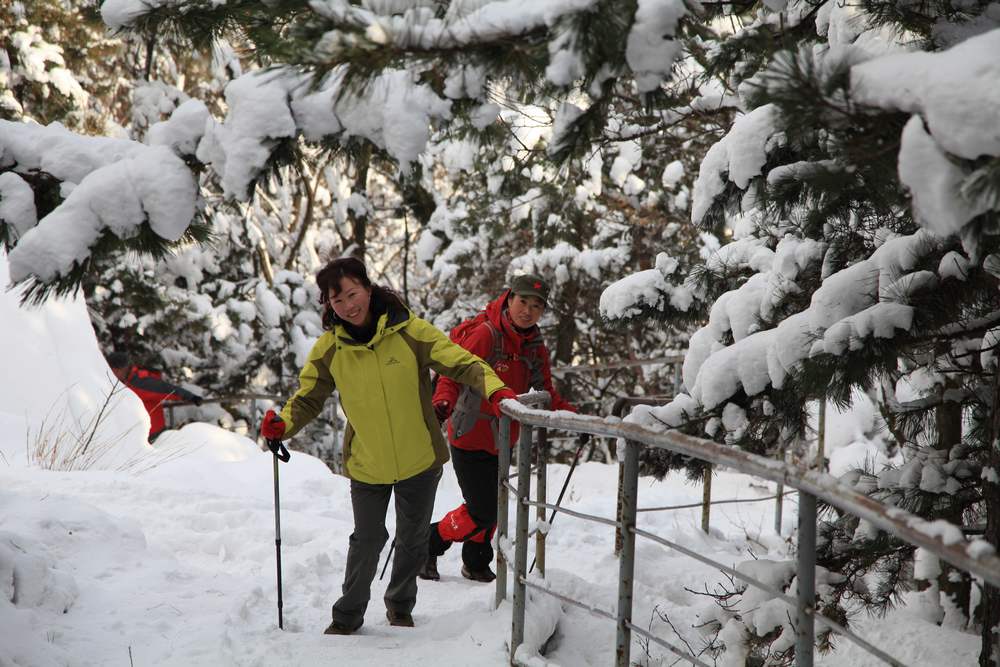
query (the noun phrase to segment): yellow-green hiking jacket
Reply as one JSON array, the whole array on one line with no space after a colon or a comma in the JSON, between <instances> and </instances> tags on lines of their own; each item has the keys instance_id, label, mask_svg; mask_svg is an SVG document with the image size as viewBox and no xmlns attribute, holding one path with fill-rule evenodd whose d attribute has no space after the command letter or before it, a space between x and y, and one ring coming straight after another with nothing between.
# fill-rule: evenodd
<instances>
[{"instance_id":1,"label":"yellow-green hiking jacket","mask_svg":"<svg viewBox=\"0 0 1000 667\"><path fill-rule=\"evenodd\" d=\"M485 398L505 385L486 362L450 341L447 336L425 320L415 317L409 310L390 307L388 312L379 316L374 337L365 345L355 342L341 324L323 334L311 350L308 361L299 376L299 389L288 401L280 414L286 425L285 437L291 437L320 413L325 401L336 388L349 423L344 434L343 469L350 478L370 484L387 484L406 479L448 461L448 449L432 407L432 390L429 369L469 386Z\"/></svg>"}]
</instances>

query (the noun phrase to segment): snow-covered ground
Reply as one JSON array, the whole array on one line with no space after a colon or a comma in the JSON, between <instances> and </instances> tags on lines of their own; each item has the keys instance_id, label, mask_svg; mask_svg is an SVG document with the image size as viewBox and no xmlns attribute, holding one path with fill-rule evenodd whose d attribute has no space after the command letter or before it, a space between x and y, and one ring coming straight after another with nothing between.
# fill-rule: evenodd
<instances>
[{"instance_id":1,"label":"snow-covered ground","mask_svg":"<svg viewBox=\"0 0 1000 667\"><path fill-rule=\"evenodd\" d=\"M126 392L114 397L108 419L95 429L87 428L112 386L81 300L56 300L32 312L16 308L17 293L0 293L0 346L18 353L5 355L0 393L0 666L159 665L327 665L434 666L506 665L510 628L510 603L492 609L494 586L468 582L459 576L460 549L452 549L440 562L442 582L421 582L413 629L389 627L381 600L385 581L376 581L364 628L353 637L324 636L330 606L338 596L352 524L348 482L311 457L296 453L281 469L283 565L285 631L277 629L272 458L248 438L202 423L162 435L154 448L143 442L148 423L139 401ZM637 556L634 620L665 639L681 643L668 623L696 650L702 643L698 625L715 603L698 593L724 579L714 569L649 542L639 542ZM640 526L730 565L752 558L784 560L795 523L794 498L787 499L782 536L773 533L773 501L715 506L710 536L701 533L699 509L641 513ZM617 569L611 528L560 515L549 534L547 579L556 590L609 611L617 600ZM542 664L605 666L614 663L615 629L613 623L573 607L531 597L527 641L539 646L556 624ZM928 623L904 607L881 619L854 618L855 629L908 665L975 665L979 637ZM576 469L563 502L567 507L608 517L613 516L617 467L588 462ZM662 482L640 479L640 507L698 502L702 490L672 475ZM772 495L773 487L733 473L720 471L713 484L715 499ZM861 667L880 663L842 640L835 655L818 658L819 665ZM437 518L461 501L451 467L445 471L436 502ZM647 650L635 640L631 655L638 664L667 665L677 660L655 645ZM551 465L548 486L553 497L569 472L566 465ZM61 433L84 434L84 438L59 441L56 456L37 457ZM66 455L93 430L85 457ZM867 455L857 444L844 447L838 457ZM6 282L6 261L0 253L0 282Z\"/></svg>"},{"instance_id":2,"label":"snow-covered ground","mask_svg":"<svg viewBox=\"0 0 1000 667\"><path fill-rule=\"evenodd\" d=\"M176 449L187 452L140 474L101 471L57 472L0 464L0 629L0 665L127 665L130 651L134 665L301 665L374 663L381 665L505 665L511 607L491 608L494 586L470 583L459 576L459 549L450 550L440 563L442 582L421 582L413 630L388 627L381 598L385 582L376 582L365 625L355 637L331 637L322 634L341 583L351 519L347 480L333 475L317 460L297 453L281 470L285 632L277 630L272 467L270 456L244 438L207 425L193 424L158 441L154 459ZM696 616L710 602L692 592L720 579L710 568L653 544L639 543L635 619L668 640L676 641L669 626L652 613L656 607L697 647ZM787 545L772 531L773 502L716 506L711 537L700 533L698 510L641 514L642 526L724 562L742 562L751 548L759 558L781 558ZM608 610L616 600L617 565L612 555L613 535L609 528L564 516L555 521L549 539L548 578L558 590ZM928 624L903 609L880 621L858 621L863 633L910 665L974 665L979 638ZM558 614L558 626L546 659L558 665L613 665L615 632L612 623L568 606ZM589 462L575 471L565 501L568 507L609 516L613 511L617 468ZM642 479L639 496L643 507L697 501L701 491L673 477L661 483ZM758 497L774 491L741 475L721 472L713 485L717 497ZM880 664L845 642L838 653L818 664L859 666ZM437 517L459 501L458 484L448 469L437 497ZM569 468L551 466L550 488L558 489ZM787 504L785 535L794 527L794 503ZM7 439L3 446L7 457L24 444ZM539 626L552 617L551 605L535 617ZM633 660L646 661L642 646L634 645ZM665 653L654 645L649 653L657 659Z\"/></svg>"}]
</instances>

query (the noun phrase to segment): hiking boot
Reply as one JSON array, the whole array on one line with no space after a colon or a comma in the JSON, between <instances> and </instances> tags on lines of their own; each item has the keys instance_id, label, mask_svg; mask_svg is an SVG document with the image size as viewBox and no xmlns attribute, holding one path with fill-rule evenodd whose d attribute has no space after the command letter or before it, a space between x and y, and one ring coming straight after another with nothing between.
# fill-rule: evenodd
<instances>
[{"instance_id":1,"label":"hiking boot","mask_svg":"<svg viewBox=\"0 0 1000 667\"><path fill-rule=\"evenodd\" d=\"M404 627L414 627L414 622L411 614L405 612L401 612L390 609L386 609L386 616L391 626Z\"/></svg>"},{"instance_id":2,"label":"hiking boot","mask_svg":"<svg viewBox=\"0 0 1000 667\"><path fill-rule=\"evenodd\" d=\"M422 568L418 573L418 577L425 580L440 581L440 576L436 564L437 556L428 556Z\"/></svg>"},{"instance_id":3,"label":"hiking boot","mask_svg":"<svg viewBox=\"0 0 1000 667\"><path fill-rule=\"evenodd\" d=\"M333 620L325 630L323 634L330 635L350 635L357 631L362 626L359 624L353 628Z\"/></svg>"},{"instance_id":4,"label":"hiking boot","mask_svg":"<svg viewBox=\"0 0 1000 667\"><path fill-rule=\"evenodd\" d=\"M469 580L488 583L493 581L497 578L495 574L488 566L483 570L472 570L463 564L461 571L462 576Z\"/></svg>"}]
</instances>

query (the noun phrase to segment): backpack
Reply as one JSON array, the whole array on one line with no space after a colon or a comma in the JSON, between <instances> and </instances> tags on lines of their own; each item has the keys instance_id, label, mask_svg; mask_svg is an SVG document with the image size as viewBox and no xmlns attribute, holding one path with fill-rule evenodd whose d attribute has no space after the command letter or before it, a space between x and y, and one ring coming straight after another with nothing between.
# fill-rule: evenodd
<instances>
[{"instance_id":1,"label":"backpack","mask_svg":"<svg viewBox=\"0 0 1000 667\"><path fill-rule=\"evenodd\" d=\"M527 366L531 384L541 387L541 367L536 351L543 345L540 336L524 350L528 354L518 355L504 351L503 336L483 310L474 316L463 321L450 330L449 339L460 346L479 325L487 326L492 336L493 346L489 354L484 359L493 369L500 360L523 361ZM460 437L471 430L477 420L485 415L479 413L480 398L469 386L462 386L451 417L456 437Z\"/></svg>"},{"instance_id":2,"label":"backpack","mask_svg":"<svg viewBox=\"0 0 1000 667\"><path fill-rule=\"evenodd\" d=\"M460 346L478 326L485 324L489 329L493 340L493 346L489 355L485 360L491 367L503 357L503 347L502 334L494 326L484 309L475 315L461 322L450 330L449 339Z\"/></svg>"}]
</instances>

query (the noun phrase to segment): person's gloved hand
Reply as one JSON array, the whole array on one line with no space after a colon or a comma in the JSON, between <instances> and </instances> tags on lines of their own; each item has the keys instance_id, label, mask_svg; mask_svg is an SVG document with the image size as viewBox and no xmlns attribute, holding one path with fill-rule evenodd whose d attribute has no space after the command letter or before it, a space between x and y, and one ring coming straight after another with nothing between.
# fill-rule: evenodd
<instances>
[{"instance_id":1,"label":"person's gloved hand","mask_svg":"<svg viewBox=\"0 0 1000 667\"><path fill-rule=\"evenodd\" d=\"M260 435L267 439L278 440L283 439L285 431L285 424L279 415L272 410L268 410L265 414L260 427Z\"/></svg>"},{"instance_id":2,"label":"person's gloved hand","mask_svg":"<svg viewBox=\"0 0 1000 667\"><path fill-rule=\"evenodd\" d=\"M491 408L494 415L500 418L500 401L507 399L516 399L518 394L508 387L503 387L492 394L489 398Z\"/></svg>"},{"instance_id":3,"label":"person's gloved hand","mask_svg":"<svg viewBox=\"0 0 1000 667\"><path fill-rule=\"evenodd\" d=\"M203 397L199 395L195 394L193 394L190 400L195 406L201 406L203 402Z\"/></svg>"},{"instance_id":4,"label":"person's gloved hand","mask_svg":"<svg viewBox=\"0 0 1000 667\"><path fill-rule=\"evenodd\" d=\"M450 417L453 408L450 401L438 401L433 404L433 408L437 419L441 424Z\"/></svg>"},{"instance_id":5,"label":"person's gloved hand","mask_svg":"<svg viewBox=\"0 0 1000 667\"><path fill-rule=\"evenodd\" d=\"M582 446L589 442L593 436L588 433L579 433L577 439L577 443Z\"/></svg>"}]
</instances>

